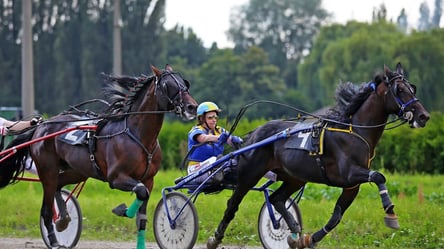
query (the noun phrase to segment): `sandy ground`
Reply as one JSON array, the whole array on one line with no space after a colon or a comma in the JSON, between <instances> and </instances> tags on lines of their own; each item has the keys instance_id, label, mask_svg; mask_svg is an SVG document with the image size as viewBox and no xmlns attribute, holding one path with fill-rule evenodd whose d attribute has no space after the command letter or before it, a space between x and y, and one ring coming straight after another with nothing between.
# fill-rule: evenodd
<instances>
[{"instance_id":1,"label":"sandy ground","mask_svg":"<svg viewBox=\"0 0 444 249\"><path fill-rule=\"evenodd\" d=\"M37 249L47 249L44 243L41 239L29 238L0 238L0 249L24 249L28 248ZM129 242L118 242L96 241L85 241L80 240L75 248L78 249L135 249L135 243ZM232 246L221 246L220 249L259 249L262 247L254 247ZM160 249L155 243L149 243L146 245L147 249ZM205 245L196 245L193 249L206 249Z\"/></svg>"}]
</instances>

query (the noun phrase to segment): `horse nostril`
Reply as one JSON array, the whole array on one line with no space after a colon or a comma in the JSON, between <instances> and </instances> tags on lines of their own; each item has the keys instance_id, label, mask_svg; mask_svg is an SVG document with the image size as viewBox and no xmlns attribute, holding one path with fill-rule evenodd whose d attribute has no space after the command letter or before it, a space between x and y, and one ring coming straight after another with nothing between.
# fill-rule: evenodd
<instances>
[{"instance_id":1,"label":"horse nostril","mask_svg":"<svg viewBox=\"0 0 444 249\"><path fill-rule=\"evenodd\" d=\"M192 104L188 104L187 106L186 104L186 108L189 113L196 113L197 109L197 106Z\"/></svg>"},{"instance_id":2,"label":"horse nostril","mask_svg":"<svg viewBox=\"0 0 444 249\"><path fill-rule=\"evenodd\" d=\"M420 120L425 121L423 122L427 122L430 118L430 115L428 114L424 114L424 113L420 115Z\"/></svg>"}]
</instances>

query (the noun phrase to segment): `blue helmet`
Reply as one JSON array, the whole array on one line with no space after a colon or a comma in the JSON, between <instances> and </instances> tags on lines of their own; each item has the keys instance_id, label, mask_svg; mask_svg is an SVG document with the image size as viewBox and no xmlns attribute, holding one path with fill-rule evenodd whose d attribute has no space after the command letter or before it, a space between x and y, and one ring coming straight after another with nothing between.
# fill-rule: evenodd
<instances>
[{"instance_id":1,"label":"blue helmet","mask_svg":"<svg viewBox=\"0 0 444 249\"><path fill-rule=\"evenodd\" d=\"M205 113L213 111L220 112L222 111L215 103L211 102L203 102L198 106L197 111L197 117L204 115Z\"/></svg>"}]
</instances>

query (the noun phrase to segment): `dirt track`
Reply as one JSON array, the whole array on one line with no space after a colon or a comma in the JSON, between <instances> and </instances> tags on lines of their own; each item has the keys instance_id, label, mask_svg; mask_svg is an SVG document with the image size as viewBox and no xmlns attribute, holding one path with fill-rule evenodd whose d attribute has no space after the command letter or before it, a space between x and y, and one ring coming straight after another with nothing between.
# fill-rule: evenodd
<instances>
[{"instance_id":1,"label":"dirt track","mask_svg":"<svg viewBox=\"0 0 444 249\"><path fill-rule=\"evenodd\" d=\"M28 248L37 249L45 249L47 248L41 239L29 238L0 238L0 249L24 249ZM118 242L96 241L84 241L80 240L78 244L75 248L78 249L135 249L135 243L129 242ZM262 247L254 247L232 246L222 246L221 249L258 249ZM154 243L147 243L147 249L159 249L159 247ZM198 249L204 249L207 248L203 245L197 245L193 248Z\"/></svg>"}]
</instances>

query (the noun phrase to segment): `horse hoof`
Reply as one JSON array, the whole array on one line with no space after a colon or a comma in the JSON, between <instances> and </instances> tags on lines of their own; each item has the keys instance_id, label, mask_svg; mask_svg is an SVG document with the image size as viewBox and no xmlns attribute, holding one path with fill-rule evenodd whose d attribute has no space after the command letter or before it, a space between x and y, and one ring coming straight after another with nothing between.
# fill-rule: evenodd
<instances>
[{"instance_id":1,"label":"horse hoof","mask_svg":"<svg viewBox=\"0 0 444 249\"><path fill-rule=\"evenodd\" d=\"M56 230L57 232L61 232L65 230L68 226L71 220L72 219L68 216L65 217L56 221L55 223L56 227Z\"/></svg>"},{"instance_id":2,"label":"horse hoof","mask_svg":"<svg viewBox=\"0 0 444 249\"><path fill-rule=\"evenodd\" d=\"M123 203L119 205L113 209L112 208L112 213L116 214L117 216L126 217L127 217L126 213L127 209L127 206Z\"/></svg>"},{"instance_id":3,"label":"horse hoof","mask_svg":"<svg viewBox=\"0 0 444 249\"><path fill-rule=\"evenodd\" d=\"M397 217L395 214L389 214L384 217L384 219L385 225L390 228L394 229L398 229L400 228Z\"/></svg>"},{"instance_id":4,"label":"horse hoof","mask_svg":"<svg viewBox=\"0 0 444 249\"><path fill-rule=\"evenodd\" d=\"M221 241L216 239L215 237L210 237L207 242L207 249L216 249L217 247L221 242Z\"/></svg>"}]
</instances>

